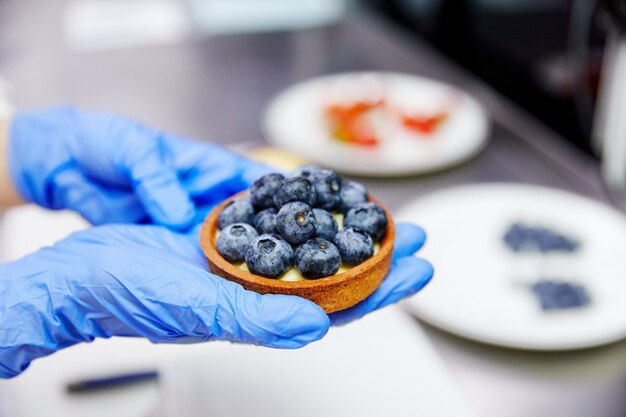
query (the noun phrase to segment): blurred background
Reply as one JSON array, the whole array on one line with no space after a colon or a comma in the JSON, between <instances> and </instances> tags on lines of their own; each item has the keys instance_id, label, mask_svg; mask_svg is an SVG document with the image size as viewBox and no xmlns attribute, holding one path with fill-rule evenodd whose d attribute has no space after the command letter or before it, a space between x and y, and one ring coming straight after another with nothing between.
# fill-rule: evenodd
<instances>
[{"instance_id":1,"label":"blurred background","mask_svg":"<svg viewBox=\"0 0 626 417\"><path fill-rule=\"evenodd\" d=\"M598 89L602 60L610 17L607 12L608 2L565 0L535 1L531 0L398 1L371 2L375 7L398 22L423 36L456 61L514 100L584 150L589 151L594 102Z\"/></svg>"},{"instance_id":2,"label":"blurred background","mask_svg":"<svg viewBox=\"0 0 626 417\"><path fill-rule=\"evenodd\" d=\"M0 0L0 116L18 110L65 104L123 114L166 131L219 144L286 169L307 161L326 166L361 182L399 218L424 225L430 239L422 253L438 270L432 285L406 303L330 333L324 341L295 353L217 344L190 347L153 345L140 340L112 339L74 347L37 362L21 377L0 383L0 410L11 416L106 416L284 415L509 416L626 417L626 198L626 0ZM30 206L4 212L0 229L0 260L14 259L88 225L71 213L48 213ZM68 384L105 378L107 389L68 394ZM364 105L367 109L346 125L336 112ZM125 375L137 383L119 384Z\"/></svg>"}]
</instances>

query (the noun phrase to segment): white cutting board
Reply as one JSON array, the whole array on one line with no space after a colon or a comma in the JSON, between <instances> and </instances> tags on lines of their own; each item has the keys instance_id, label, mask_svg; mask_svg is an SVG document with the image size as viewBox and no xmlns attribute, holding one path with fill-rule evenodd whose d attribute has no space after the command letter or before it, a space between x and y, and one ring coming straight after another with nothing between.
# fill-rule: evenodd
<instances>
[{"instance_id":1,"label":"white cutting board","mask_svg":"<svg viewBox=\"0 0 626 417\"><path fill-rule=\"evenodd\" d=\"M451 417L471 415L451 385L443 366L417 322L396 306L378 312L344 327L332 329L325 339L299 350L276 350L245 346L220 345L202 352L184 357L168 365L161 382L163 398L160 417L198 417L202 416L245 417L253 415L257 417L344 417L348 416L371 417L389 416L400 417Z\"/></svg>"}]
</instances>

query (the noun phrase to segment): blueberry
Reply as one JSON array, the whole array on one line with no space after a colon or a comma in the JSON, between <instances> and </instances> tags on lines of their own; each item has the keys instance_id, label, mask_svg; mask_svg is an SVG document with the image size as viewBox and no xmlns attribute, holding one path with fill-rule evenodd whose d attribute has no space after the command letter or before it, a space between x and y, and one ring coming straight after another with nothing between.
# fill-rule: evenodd
<instances>
[{"instance_id":1,"label":"blueberry","mask_svg":"<svg viewBox=\"0 0 626 417\"><path fill-rule=\"evenodd\" d=\"M292 177L284 180L274 196L274 204L279 208L290 202L298 201L303 202L311 206L315 204L317 196L316 190L308 179L301 177Z\"/></svg>"},{"instance_id":2,"label":"blueberry","mask_svg":"<svg viewBox=\"0 0 626 417\"><path fill-rule=\"evenodd\" d=\"M311 172L309 178L317 192L317 196L316 207L328 210L333 210L339 207L341 199L341 179L337 174L332 171L324 169Z\"/></svg>"},{"instance_id":3,"label":"blueberry","mask_svg":"<svg viewBox=\"0 0 626 417\"><path fill-rule=\"evenodd\" d=\"M367 191L365 187L361 184L354 181L344 180L341 185L341 190L340 194L341 198L339 210L343 213L345 213L354 206L359 203L367 202L369 200Z\"/></svg>"},{"instance_id":4,"label":"blueberry","mask_svg":"<svg viewBox=\"0 0 626 417\"><path fill-rule=\"evenodd\" d=\"M515 252L519 252L523 247L525 243L524 229L523 229L522 225L515 223L509 229L506 233L504 237L504 241L511 250Z\"/></svg>"},{"instance_id":5,"label":"blueberry","mask_svg":"<svg viewBox=\"0 0 626 417\"><path fill-rule=\"evenodd\" d=\"M532 250L547 253L558 251L567 252L576 252L580 246L579 242L571 238L562 235L545 227L531 227L518 223L514 223L507 231L504 237L504 241L511 250L517 252L524 250Z\"/></svg>"},{"instance_id":6,"label":"blueberry","mask_svg":"<svg viewBox=\"0 0 626 417\"><path fill-rule=\"evenodd\" d=\"M350 227L347 227L338 232L334 239L334 243L338 249L344 262L349 264L355 266L363 262L373 256L374 250L373 242L370 236L366 233L358 229Z\"/></svg>"},{"instance_id":7,"label":"blueberry","mask_svg":"<svg viewBox=\"0 0 626 417\"><path fill-rule=\"evenodd\" d=\"M217 250L226 260L232 263L243 261L251 242L259 235L253 227L248 224L242 223L236 223L229 225L222 230L217 240Z\"/></svg>"},{"instance_id":8,"label":"blueberry","mask_svg":"<svg viewBox=\"0 0 626 417\"><path fill-rule=\"evenodd\" d=\"M278 210L275 208L269 208L261 211L254 216L253 224L259 234L264 234L276 233L276 217Z\"/></svg>"},{"instance_id":9,"label":"blueberry","mask_svg":"<svg viewBox=\"0 0 626 417\"><path fill-rule=\"evenodd\" d=\"M292 172L289 176L292 177L296 177L301 176L307 178L314 172L316 172L322 170L322 168L316 165L310 164L305 165L301 166Z\"/></svg>"},{"instance_id":10,"label":"blueberry","mask_svg":"<svg viewBox=\"0 0 626 417\"><path fill-rule=\"evenodd\" d=\"M249 247L245 257L246 263L250 271L255 274L270 278L275 278L285 273L293 264L293 251L290 245L279 236L274 234L264 234L253 240Z\"/></svg>"},{"instance_id":11,"label":"blueberry","mask_svg":"<svg viewBox=\"0 0 626 417\"><path fill-rule=\"evenodd\" d=\"M218 226L220 230L231 224L238 223L243 223L252 224L254 216L254 209L248 198L238 198L233 200L225 206L219 214L218 219Z\"/></svg>"},{"instance_id":12,"label":"blueberry","mask_svg":"<svg viewBox=\"0 0 626 417\"><path fill-rule=\"evenodd\" d=\"M311 207L305 203L299 202L291 202L283 206L278 212L276 220L276 227L281 236L288 242L295 245L302 243L311 238L315 235L316 227L316 221Z\"/></svg>"},{"instance_id":13,"label":"blueberry","mask_svg":"<svg viewBox=\"0 0 626 417\"><path fill-rule=\"evenodd\" d=\"M590 298L588 293L583 286L566 282L541 279L533 285L532 289L540 304L542 310L552 310L574 308L582 307L590 303Z\"/></svg>"},{"instance_id":14,"label":"blueberry","mask_svg":"<svg viewBox=\"0 0 626 417\"><path fill-rule=\"evenodd\" d=\"M322 209L314 208L313 211L315 217L316 225L316 232L315 237L322 238L331 241L333 240L338 231L338 226L337 222L331 213Z\"/></svg>"},{"instance_id":15,"label":"blueberry","mask_svg":"<svg viewBox=\"0 0 626 417\"><path fill-rule=\"evenodd\" d=\"M250 189L251 201L254 206L260 209L274 207L274 196L284 180L284 175L277 173L271 173L265 175L254 182Z\"/></svg>"},{"instance_id":16,"label":"blueberry","mask_svg":"<svg viewBox=\"0 0 626 417\"><path fill-rule=\"evenodd\" d=\"M333 275L337 272L341 265L341 256L336 246L327 240L319 238L314 238L302 244L296 249L294 258L296 267L300 274L306 278L315 279Z\"/></svg>"},{"instance_id":17,"label":"blueberry","mask_svg":"<svg viewBox=\"0 0 626 417\"><path fill-rule=\"evenodd\" d=\"M346 215L344 221L344 227L355 227L369 234L375 241L379 241L385 234L387 227L387 217L383 209L379 206L370 202L365 203L359 203L349 210Z\"/></svg>"}]
</instances>

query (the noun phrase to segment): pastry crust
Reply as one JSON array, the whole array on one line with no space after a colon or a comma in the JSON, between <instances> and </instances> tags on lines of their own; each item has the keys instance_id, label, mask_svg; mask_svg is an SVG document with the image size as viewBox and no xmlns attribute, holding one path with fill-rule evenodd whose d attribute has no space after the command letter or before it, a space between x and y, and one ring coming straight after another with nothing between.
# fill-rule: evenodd
<instances>
[{"instance_id":1,"label":"pastry crust","mask_svg":"<svg viewBox=\"0 0 626 417\"><path fill-rule=\"evenodd\" d=\"M248 290L254 291L262 294L281 294L298 296L309 299L323 308L325 312L330 313L348 308L363 300L373 293L380 285L390 270L395 236L395 227L390 212L376 200L370 197L370 201L374 202L384 209L388 220L388 225L386 233L380 244L380 250L371 258L345 272L321 279L292 282L262 277L241 269L227 261L217 252L216 243L217 221L218 215L224 206L233 199L243 196L244 192L230 198L214 208L206 218L201 229L200 242L212 273L239 284Z\"/></svg>"}]
</instances>

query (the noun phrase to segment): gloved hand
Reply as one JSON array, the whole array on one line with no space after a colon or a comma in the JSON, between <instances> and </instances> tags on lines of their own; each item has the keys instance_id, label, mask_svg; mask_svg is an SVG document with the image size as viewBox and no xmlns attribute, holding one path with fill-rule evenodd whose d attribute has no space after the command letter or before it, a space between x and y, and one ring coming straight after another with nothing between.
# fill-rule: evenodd
<instances>
[{"instance_id":1,"label":"gloved hand","mask_svg":"<svg viewBox=\"0 0 626 417\"><path fill-rule=\"evenodd\" d=\"M412 256L424 245L426 237L424 230L413 224L401 223L396 225L396 236L390 273L375 292L365 300L350 308L330 314L331 325L342 325L360 318L366 314L397 302L418 292L430 281L434 272L430 263L423 259Z\"/></svg>"},{"instance_id":2,"label":"gloved hand","mask_svg":"<svg viewBox=\"0 0 626 417\"><path fill-rule=\"evenodd\" d=\"M179 234L158 226L113 225L99 227L75 234L57 244L10 264L0 265L0 377L12 377L24 370L32 360L77 343L92 340L96 337L127 336L145 337L154 342L189 343L220 339L279 348L297 348L323 337L329 328L329 318L318 306L302 298L279 295L261 295L244 290L241 286L210 274L199 246L198 229L186 234ZM424 241L421 229L411 225L398 225L395 258L391 272L379 290L367 300L352 309L332 315L334 321L345 322L411 294L423 286L431 278L432 270L426 262L409 256Z\"/></svg>"},{"instance_id":3,"label":"gloved hand","mask_svg":"<svg viewBox=\"0 0 626 417\"><path fill-rule=\"evenodd\" d=\"M11 377L23 371L32 360L80 342L91 341L96 337L133 336L145 337L154 342L190 343L221 339L280 348L297 348L324 336L329 326L329 319L322 309L308 301L297 297L278 295L260 295L209 273L206 261L199 247L198 233L179 234L159 226L139 225L110 225L97 227L74 234L50 248L45 248L18 261L0 266L0 377Z\"/></svg>"},{"instance_id":4,"label":"gloved hand","mask_svg":"<svg viewBox=\"0 0 626 417\"><path fill-rule=\"evenodd\" d=\"M78 212L93 224L150 222L183 230L204 216L212 204L248 187L255 179L270 171L267 167L254 163L216 146L187 140L155 131L129 120L107 114L77 111L68 106L40 112L17 114L10 126L9 159L11 174L18 190L25 199L51 209L69 208Z\"/></svg>"}]
</instances>

